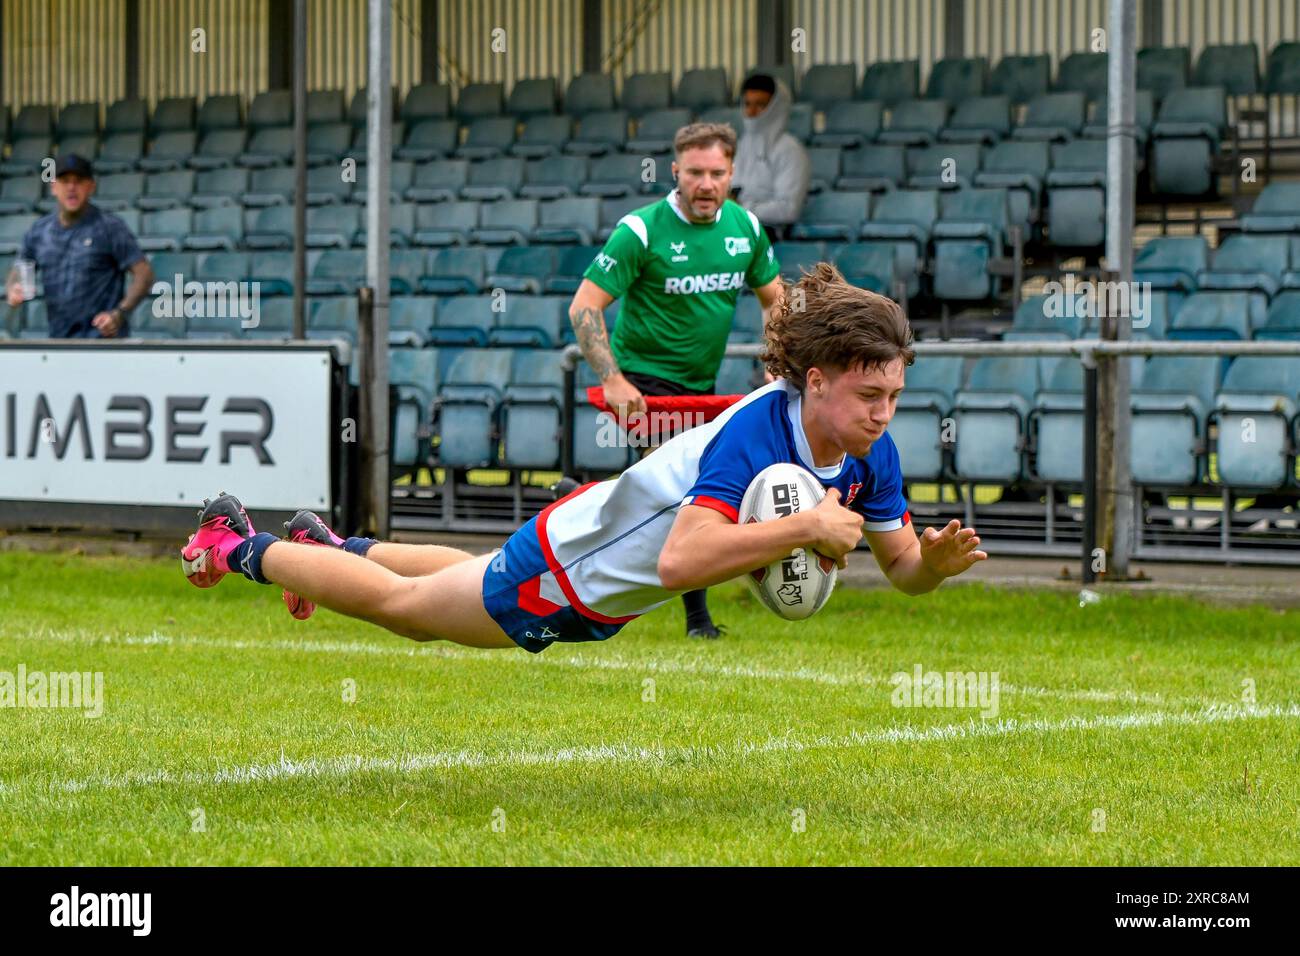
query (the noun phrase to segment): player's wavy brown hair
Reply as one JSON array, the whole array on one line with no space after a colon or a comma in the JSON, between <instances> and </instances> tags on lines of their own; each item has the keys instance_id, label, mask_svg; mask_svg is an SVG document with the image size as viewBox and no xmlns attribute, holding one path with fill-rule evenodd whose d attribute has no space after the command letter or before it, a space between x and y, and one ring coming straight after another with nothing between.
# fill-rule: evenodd
<instances>
[{"instance_id":1,"label":"player's wavy brown hair","mask_svg":"<svg viewBox=\"0 0 1300 956\"><path fill-rule=\"evenodd\" d=\"M737 146L737 133L728 123L693 123L682 127L675 134L673 143L674 155L679 157L684 150L696 148L706 148L718 144L729 159L734 159Z\"/></svg>"},{"instance_id":2,"label":"player's wavy brown hair","mask_svg":"<svg viewBox=\"0 0 1300 956\"><path fill-rule=\"evenodd\" d=\"M901 358L906 366L914 361L913 338L909 323L900 305L887 297L850 285L833 265L822 262L805 271L795 284L786 284L784 300L778 313L768 318L765 333L765 349L760 358L773 376L782 377L803 391L808 369L815 368L842 371L860 366L867 370L881 367Z\"/></svg>"}]
</instances>

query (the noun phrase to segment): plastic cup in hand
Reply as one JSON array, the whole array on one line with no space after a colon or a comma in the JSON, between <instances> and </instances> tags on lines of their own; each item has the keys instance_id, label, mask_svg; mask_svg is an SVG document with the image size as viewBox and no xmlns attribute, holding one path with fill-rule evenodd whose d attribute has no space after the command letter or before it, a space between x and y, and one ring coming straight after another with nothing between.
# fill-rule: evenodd
<instances>
[{"instance_id":1,"label":"plastic cup in hand","mask_svg":"<svg viewBox=\"0 0 1300 956\"><path fill-rule=\"evenodd\" d=\"M29 259L18 259L15 264L16 274L16 283L23 301L34 299L36 295L36 273L35 262Z\"/></svg>"}]
</instances>

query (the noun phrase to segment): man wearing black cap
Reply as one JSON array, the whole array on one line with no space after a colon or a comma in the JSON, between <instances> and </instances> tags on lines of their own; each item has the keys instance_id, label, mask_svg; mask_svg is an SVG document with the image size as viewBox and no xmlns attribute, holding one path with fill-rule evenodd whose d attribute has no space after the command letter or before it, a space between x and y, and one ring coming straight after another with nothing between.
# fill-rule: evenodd
<instances>
[{"instance_id":1,"label":"man wearing black cap","mask_svg":"<svg viewBox=\"0 0 1300 956\"><path fill-rule=\"evenodd\" d=\"M34 262L43 287L51 338L122 338L128 334L127 315L147 295L154 281L153 271L123 220L90 204L96 186L91 162L75 154L59 156L51 189L59 210L40 218L24 237L19 258ZM9 306L16 307L32 293L13 271L6 290ZM131 285L124 293L123 271L131 272Z\"/></svg>"}]
</instances>

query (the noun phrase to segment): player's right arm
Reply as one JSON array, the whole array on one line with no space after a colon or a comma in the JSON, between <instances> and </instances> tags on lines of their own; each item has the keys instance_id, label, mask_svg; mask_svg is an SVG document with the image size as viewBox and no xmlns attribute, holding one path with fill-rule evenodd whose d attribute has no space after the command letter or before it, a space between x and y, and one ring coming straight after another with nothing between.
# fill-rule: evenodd
<instances>
[{"instance_id":1,"label":"player's right arm","mask_svg":"<svg viewBox=\"0 0 1300 956\"><path fill-rule=\"evenodd\" d=\"M718 584L779 560L798 548L810 548L835 560L840 568L847 567L846 555L854 550L862 536L862 517L840 504L839 490L831 488L815 508L777 519L740 525L713 507L691 504L681 507L659 557L658 570L662 586L673 591L693 590Z\"/></svg>"},{"instance_id":2,"label":"player's right arm","mask_svg":"<svg viewBox=\"0 0 1300 956\"><path fill-rule=\"evenodd\" d=\"M584 278L570 305L569 316L578 343L586 360L601 381L607 404L623 415L645 411L644 397L622 374L613 355L603 312L614 300L613 296L590 279Z\"/></svg>"}]
</instances>

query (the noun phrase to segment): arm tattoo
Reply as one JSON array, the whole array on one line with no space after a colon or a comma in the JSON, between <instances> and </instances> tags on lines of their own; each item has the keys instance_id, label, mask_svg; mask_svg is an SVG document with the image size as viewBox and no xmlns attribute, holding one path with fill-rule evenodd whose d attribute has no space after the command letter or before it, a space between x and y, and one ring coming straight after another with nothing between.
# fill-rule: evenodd
<instances>
[{"instance_id":1,"label":"arm tattoo","mask_svg":"<svg viewBox=\"0 0 1300 956\"><path fill-rule=\"evenodd\" d=\"M620 371L612 353L602 310L595 308L576 308L570 311L570 318L579 345L586 360L602 382Z\"/></svg>"}]
</instances>

